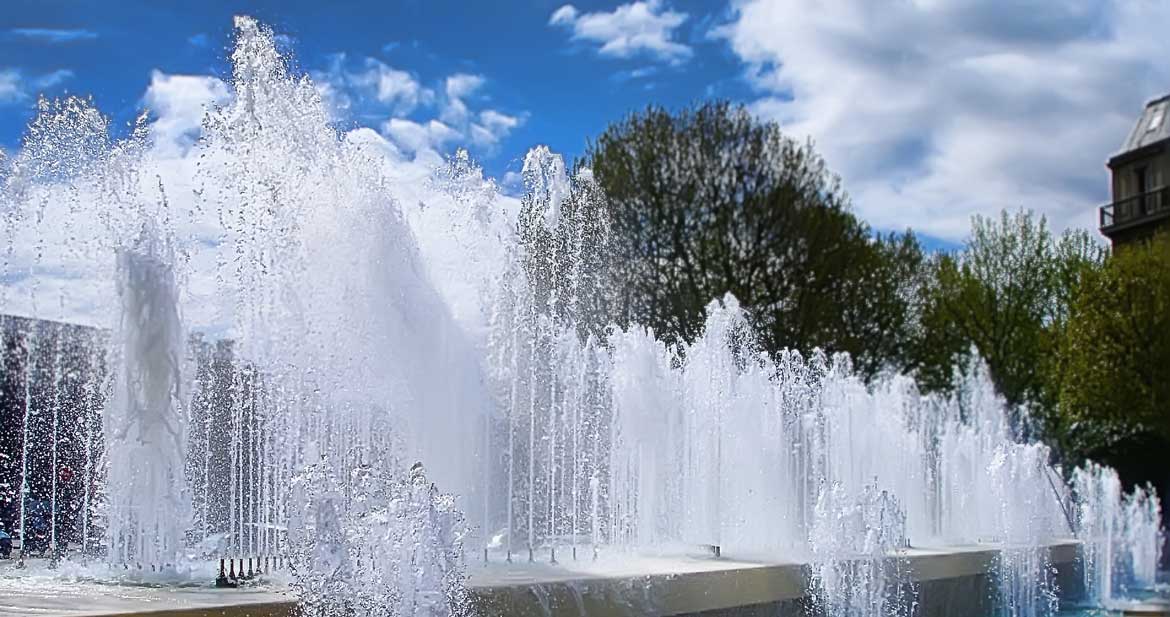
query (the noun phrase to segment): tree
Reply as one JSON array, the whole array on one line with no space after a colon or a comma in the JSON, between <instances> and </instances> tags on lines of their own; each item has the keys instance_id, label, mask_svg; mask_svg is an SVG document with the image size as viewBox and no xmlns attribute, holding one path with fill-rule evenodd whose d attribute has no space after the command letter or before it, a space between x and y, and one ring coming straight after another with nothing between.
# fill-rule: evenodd
<instances>
[{"instance_id":1,"label":"tree","mask_svg":"<svg viewBox=\"0 0 1170 617\"><path fill-rule=\"evenodd\" d=\"M1084 276L1101 262L1103 249L1084 232L1070 231L1057 238L1050 233L1045 219L1026 211L1011 213L1004 211L998 220L976 216L973 220L971 236L963 250L955 255L937 255L930 264L931 275L921 290L922 315L918 341L914 347L912 366L921 386L927 390L951 390L956 369L963 369L972 348L987 364L998 392L1013 406L1029 403L1050 422L1064 375L1061 360L1069 308Z\"/></svg>"},{"instance_id":2,"label":"tree","mask_svg":"<svg viewBox=\"0 0 1170 617\"><path fill-rule=\"evenodd\" d=\"M1102 269L1088 272L1072 306L1068 329L1066 380L1059 399L1070 427L1074 445L1081 451L1095 450L1142 433L1150 433L1170 442L1170 235L1162 235L1147 243L1121 249L1114 253Z\"/></svg>"},{"instance_id":3,"label":"tree","mask_svg":"<svg viewBox=\"0 0 1170 617\"><path fill-rule=\"evenodd\" d=\"M645 324L666 342L691 341L701 332L706 304L730 291L749 310L763 346L771 352L790 347L809 353L814 347L850 352L863 375L873 376L904 345L909 299L902 281L921 260L921 250L911 235L878 238L849 211L849 199L812 145L783 136L778 124L757 120L745 108L718 101L675 113L653 106L609 127L587 150L585 163L605 193L615 254L612 273L620 293L614 303L619 322Z\"/></svg>"}]
</instances>

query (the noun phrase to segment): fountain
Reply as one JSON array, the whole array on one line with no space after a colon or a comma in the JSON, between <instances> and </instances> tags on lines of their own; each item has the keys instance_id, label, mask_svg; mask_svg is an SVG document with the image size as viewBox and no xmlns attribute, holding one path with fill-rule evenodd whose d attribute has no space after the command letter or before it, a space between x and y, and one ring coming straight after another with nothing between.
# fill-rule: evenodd
<instances>
[{"instance_id":1,"label":"fountain","mask_svg":"<svg viewBox=\"0 0 1170 617\"><path fill-rule=\"evenodd\" d=\"M953 398L920 394L905 375L864 384L843 355L763 352L753 338L746 311L731 295L711 301L704 330L692 344L668 346L643 327L610 325L616 290L606 281L609 235L603 195L587 169L569 174L561 157L540 146L524 159L525 198L506 198L461 151L436 171L405 157L369 128L339 132L311 80L291 73L266 27L238 17L230 100L209 106L196 143L159 149L146 114L125 139L110 138L106 119L86 100L43 101L22 150L0 166L0 203L6 239L0 313L6 314L0 351L5 408L20 410L19 468L4 466L5 478L20 478L18 531L44 520L39 504L47 500L52 563L31 559L22 574L0 578L24 593L84 581L91 593L149 583L167 591L226 587L208 602L298 601L308 614L460 615L523 595L549 612L595 606L661 614L795 600L830 615L918 615L938 593L930 564L951 563L965 581L992 579L990 603L1002 615L1048 615L1056 611L1068 548L1081 547L1085 588L1094 603L1153 583L1161 545L1160 502L1150 489L1123 495L1115 473L1105 468L1053 469L1047 447L1020 439L984 368L975 362ZM750 595L723 576L769 581ZM683 584L712 585L705 594L664 592ZM64 459L83 472L61 482ZM31 319L85 322L89 330ZM564 602L546 594L563 584Z\"/></svg>"}]
</instances>

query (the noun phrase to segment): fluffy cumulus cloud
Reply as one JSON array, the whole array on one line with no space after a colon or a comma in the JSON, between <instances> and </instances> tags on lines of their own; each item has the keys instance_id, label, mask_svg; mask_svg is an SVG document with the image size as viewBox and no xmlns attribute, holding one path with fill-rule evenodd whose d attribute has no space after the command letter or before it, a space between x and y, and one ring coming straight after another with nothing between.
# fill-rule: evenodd
<instances>
[{"instance_id":1,"label":"fluffy cumulus cloud","mask_svg":"<svg viewBox=\"0 0 1170 617\"><path fill-rule=\"evenodd\" d=\"M383 134L390 138L399 149L407 152L418 153L430 149L434 150L441 149L460 138L462 134L440 121L433 119L425 123L421 123L401 118L391 118L382 125L381 129Z\"/></svg>"},{"instance_id":2,"label":"fluffy cumulus cloud","mask_svg":"<svg viewBox=\"0 0 1170 617\"><path fill-rule=\"evenodd\" d=\"M456 73L446 78L444 85L445 98L440 117L445 126L452 127L456 135L451 141L464 145L468 142L487 154L494 154L500 141L505 138L525 121L526 115L510 115L495 109L486 108L476 112L471 109L468 101L482 90L488 82L483 75Z\"/></svg>"},{"instance_id":3,"label":"fluffy cumulus cloud","mask_svg":"<svg viewBox=\"0 0 1170 617\"><path fill-rule=\"evenodd\" d=\"M494 155L500 141L527 119L524 114L512 115L482 106L489 98L482 93L489 81L482 75L459 72L451 74L430 86L425 85L414 73L390 66L372 57L355 62L342 54L336 54L326 70L312 72L315 85L337 119L376 127L398 151L437 161L439 152L446 152L457 146L475 146L480 155Z\"/></svg>"},{"instance_id":4,"label":"fluffy cumulus cloud","mask_svg":"<svg viewBox=\"0 0 1170 617\"><path fill-rule=\"evenodd\" d=\"M480 75L461 73L457 73L447 78L445 83L447 95L452 98L463 98L473 93L481 88L486 81L484 77Z\"/></svg>"},{"instance_id":5,"label":"fluffy cumulus cloud","mask_svg":"<svg viewBox=\"0 0 1170 617\"><path fill-rule=\"evenodd\" d=\"M459 125L466 124L469 114L469 110L465 99L475 93L485 84L486 80L483 76L464 73L457 73L446 78L445 87L446 100L443 107L441 118L446 122Z\"/></svg>"},{"instance_id":6,"label":"fluffy cumulus cloud","mask_svg":"<svg viewBox=\"0 0 1170 617\"><path fill-rule=\"evenodd\" d=\"M501 139L505 137L514 129L521 125L525 119L525 117L513 116L491 109L487 109L480 112L477 123L473 123L470 128L472 141L478 145L489 147L494 147Z\"/></svg>"},{"instance_id":7,"label":"fluffy cumulus cloud","mask_svg":"<svg viewBox=\"0 0 1170 617\"><path fill-rule=\"evenodd\" d=\"M1108 197L1103 161L1119 148L1146 100L1170 90L1165 24L1170 23L1170 4L1084 0L1029 2L950 0L874 3L863 0L833 0L813 3L742 0L735 4L731 21L715 31L748 66L748 79L762 94L754 103L756 113L779 121L791 135L812 137L832 168L841 172L859 213L881 228L913 228L948 239L962 239L974 213L993 214L1005 208L1027 207L1045 214L1056 228L1095 226L1095 206Z\"/></svg>"},{"instance_id":8,"label":"fluffy cumulus cloud","mask_svg":"<svg viewBox=\"0 0 1170 617\"><path fill-rule=\"evenodd\" d=\"M430 100L433 96L433 92L426 88L409 72L392 68L376 59L366 58L366 71L355 74L352 79L358 86L370 88L379 102L392 106L397 114L407 114L414 110L419 104Z\"/></svg>"},{"instance_id":9,"label":"fluffy cumulus cloud","mask_svg":"<svg viewBox=\"0 0 1170 617\"><path fill-rule=\"evenodd\" d=\"M572 5L564 5L552 13L548 24L569 29L572 40L597 44L599 55L616 58L631 58L642 54L674 63L685 61L694 53L690 47L675 40L675 32L688 18L688 14L671 10L660 0L645 0L622 5L610 12L603 11L582 13Z\"/></svg>"},{"instance_id":10,"label":"fluffy cumulus cloud","mask_svg":"<svg viewBox=\"0 0 1170 617\"><path fill-rule=\"evenodd\" d=\"M156 70L152 74L150 83L143 97L143 103L155 117L150 127L152 138L158 148L164 150L186 150L198 136L204 116L209 106L228 102L230 98L229 88L221 79L205 75L169 75Z\"/></svg>"},{"instance_id":11,"label":"fluffy cumulus cloud","mask_svg":"<svg viewBox=\"0 0 1170 617\"><path fill-rule=\"evenodd\" d=\"M312 76L323 97L337 116L344 117L353 110L353 106L372 101L382 108L389 108L390 113L396 116L408 115L420 106L428 104L434 100L434 90L424 87L414 74L388 65L374 58L365 58L354 65L345 54L335 54L326 70L314 72Z\"/></svg>"}]
</instances>

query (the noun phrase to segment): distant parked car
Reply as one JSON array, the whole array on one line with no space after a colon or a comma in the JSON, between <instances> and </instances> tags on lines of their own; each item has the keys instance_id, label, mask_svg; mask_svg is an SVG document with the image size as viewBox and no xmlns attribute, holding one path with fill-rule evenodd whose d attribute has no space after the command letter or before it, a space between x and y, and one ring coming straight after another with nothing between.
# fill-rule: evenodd
<instances>
[{"instance_id":1,"label":"distant parked car","mask_svg":"<svg viewBox=\"0 0 1170 617\"><path fill-rule=\"evenodd\" d=\"M0 559L10 559L13 547L12 538L4 528L3 523L0 523Z\"/></svg>"},{"instance_id":2,"label":"distant parked car","mask_svg":"<svg viewBox=\"0 0 1170 617\"><path fill-rule=\"evenodd\" d=\"M24 529L21 534L21 556L27 556L37 555L44 557L50 549L50 539L51 505L47 500L30 499L26 501L25 512Z\"/></svg>"}]
</instances>

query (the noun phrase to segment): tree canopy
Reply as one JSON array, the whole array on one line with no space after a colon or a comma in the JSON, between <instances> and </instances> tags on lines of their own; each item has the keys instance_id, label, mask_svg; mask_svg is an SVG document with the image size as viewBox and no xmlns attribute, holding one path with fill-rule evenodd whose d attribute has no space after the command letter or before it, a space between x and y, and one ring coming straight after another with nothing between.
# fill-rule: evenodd
<instances>
[{"instance_id":1,"label":"tree canopy","mask_svg":"<svg viewBox=\"0 0 1170 617\"><path fill-rule=\"evenodd\" d=\"M1077 292L1081 273L1102 261L1103 251L1086 233L1071 231L1056 238L1049 230L1045 219L1027 211L1003 212L998 220L978 216L973 219L970 238L961 252L936 256L922 291L922 326L911 364L925 389L949 390L954 375L973 349L987 364L998 391L1010 405L1051 402L1060 379L1059 352L1070 303Z\"/></svg>"},{"instance_id":2,"label":"tree canopy","mask_svg":"<svg viewBox=\"0 0 1170 617\"><path fill-rule=\"evenodd\" d=\"M1089 271L1072 307L1068 330L1066 381L1059 402L1071 423L1070 430L1079 449L1095 449L1128 437L1133 433L1148 431L1170 441L1170 235L1164 234L1150 242L1126 247L1116 252L1103 268Z\"/></svg>"},{"instance_id":3,"label":"tree canopy","mask_svg":"<svg viewBox=\"0 0 1170 617\"><path fill-rule=\"evenodd\" d=\"M869 377L902 352L910 319L908 282L923 257L917 242L910 234L877 235L851 213L849 198L812 145L785 136L777 124L759 120L742 107L714 101L675 113L653 106L609 127L587 150L585 163L605 193L615 254L612 266L618 293L615 307L619 321L645 324L666 341L691 341L701 331L706 303L729 292L750 309L761 342L767 350L794 348L808 353L815 347L850 352L861 372Z\"/></svg>"}]
</instances>

